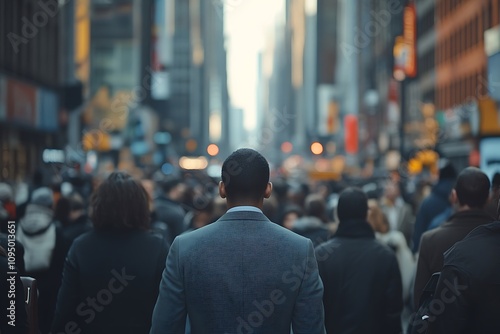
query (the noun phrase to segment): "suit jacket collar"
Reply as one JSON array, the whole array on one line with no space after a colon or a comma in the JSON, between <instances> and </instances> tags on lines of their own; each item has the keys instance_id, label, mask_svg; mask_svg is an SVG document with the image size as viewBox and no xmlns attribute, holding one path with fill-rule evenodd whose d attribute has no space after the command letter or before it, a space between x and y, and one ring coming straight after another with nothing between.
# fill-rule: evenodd
<instances>
[{"instance_id":1,"label":"suit jacket collar","mask_svg":"<svg viewBox=\"0 0 500 334\"><path fill-rule=\"evenodd\" d=\"M270 221L263 213L251 211L238 211L234 212L230 212L223 215L219 220L220 221L234 221L243 220L247 221L249 220L266 222L270 222Z\"/></svg>"}]
</instances>

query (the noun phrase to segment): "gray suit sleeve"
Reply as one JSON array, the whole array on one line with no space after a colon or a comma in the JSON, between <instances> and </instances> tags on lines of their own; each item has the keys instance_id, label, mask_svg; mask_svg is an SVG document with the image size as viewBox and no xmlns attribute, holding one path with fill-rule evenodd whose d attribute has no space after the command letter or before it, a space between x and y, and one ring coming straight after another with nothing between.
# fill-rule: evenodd
<instances>
[{"instance_id":1,"label":"gray suit sleeve","mask_svg":"<svg viewBox=\"0 0 500 334\"><path fill-rule=\"evenodd\" d=\"M303 333L312 334L321 334L325 333L324 322L323 293L323 285L318 270L317 263L312 242L308 239L307 252L307 256L304 260L304 275L299 289L296 303L294 309L292 322L293 334L299 334Z\"/></svg>"},{"instance_id":2,"label":"gray suit sleeve","mask_svg":"<svg viewBox=\"0 0 500 334\"><path fill-rule=\"evenodd\" d=\"M166 262L166 267L163 273L160 285L158 298L153 312L152 325L150 334L184 334L185 330L187 310L186 308L182 269L179 260L179 239L176 238L171 247Z\"/></svg>"}]
</instances>

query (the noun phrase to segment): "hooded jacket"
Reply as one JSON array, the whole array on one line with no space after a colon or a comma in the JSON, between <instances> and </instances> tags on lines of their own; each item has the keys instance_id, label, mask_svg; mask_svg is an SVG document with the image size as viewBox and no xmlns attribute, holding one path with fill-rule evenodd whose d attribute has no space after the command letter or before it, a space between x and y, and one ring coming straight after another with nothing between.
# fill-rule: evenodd
<instances>
[{"instance_id":1,"label":"hooded jacket","mask_svg":"<svg viewBox=\"0 0 500 334\"><path fill-rule=\"evenodd\" d=\"M55 224L52 219L54 214L51 209L46 206L32 203L27 205L25 216L20 220L18 228L16 232L16 238L25 248L24 259L27 274L37 280L39 292L39 325L42 333L48 332L54 315L57 294L61 283L63 266L68 247L60 229L56 228Z\"/></svg>"},{"instance_id":2,"label":"hooded jacket","mask_svg":"<svg viewBox=\"0 0 500 334\"><path fill-rule=\"evenodd\" d=\"M25 251L24 257L25 263L25 268L28 273L47 270L50 266L51 261L56 241L56 228L52 221L53 213L51 209L35 204L29 204L26 209L25 216L20 220L19 227L16 234L17 240L23 244Z\"/></svg>"}]
</instances>

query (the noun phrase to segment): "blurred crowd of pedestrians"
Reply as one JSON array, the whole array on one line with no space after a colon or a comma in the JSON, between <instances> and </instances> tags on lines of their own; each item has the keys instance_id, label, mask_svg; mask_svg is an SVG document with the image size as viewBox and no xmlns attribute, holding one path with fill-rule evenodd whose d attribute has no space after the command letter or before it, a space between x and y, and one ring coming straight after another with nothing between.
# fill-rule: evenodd
<instances>
[{"instance_id":1,"label":"blurred crowd of pedestrians","mask_svg":"<svg viewBox=\"0 0 500 334\"><path fill-rule=\"evenodd\" d=\"M167 176L157 172L139 181L120 171L98 179L79 174L66 175L57 182L46 182L38 172L29 184L0 183L0 259L8 248L8 221L16 221L16 263L18 276L31 276L37 280L39 292L39 324L41 333L188 333L290 333L290 325L295 333L359 333L404 333L415 324L413 315L422 303L422 292L434 273L442 271L437 290L467 287L424 327L433 333L500 333L499 324L492 310L500 308L500 273L496 253L499 244L498 209L500 194L500 173L491 180L480 170L471 167L459 172L448 162L442 165L436 183L421 182L410 195L405 180L397 176L376 181L376 187L358 182L354 188L349 182L315 182L278 176L271 178L268 163L254 150L237 150L224 162L220 179L194 172ZM26 333L24 311L19 309L19 326L9 327L3 312L0 333ZM2 276L8 267L2 261Z\"/></svg>"}]
</instances>

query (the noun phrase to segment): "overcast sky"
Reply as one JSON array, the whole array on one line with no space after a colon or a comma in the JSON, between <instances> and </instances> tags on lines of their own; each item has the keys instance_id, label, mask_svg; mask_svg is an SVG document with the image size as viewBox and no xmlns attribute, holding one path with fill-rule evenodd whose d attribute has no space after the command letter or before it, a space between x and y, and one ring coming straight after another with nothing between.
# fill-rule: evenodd
<instances>
[{"instance_id":1,"label":"overcast sky","mask_svg":"<svg viewBox=\"0 0 500 334\"><path fill-rule=\"evenodd\" d=\"M225 25L228 53L228 83L231 100L233 106L244 109L245 113L245 128L252 131L256 125L256 98L257 76L257 60L258 52L262 49L265 42L265 36L274 25L278 13L282 13L284 0L224 0L226 8Z\"/></svg>"}]
</instances>

